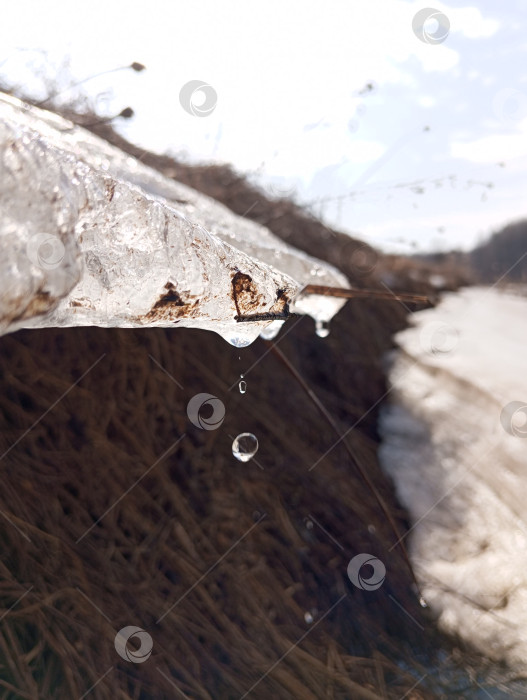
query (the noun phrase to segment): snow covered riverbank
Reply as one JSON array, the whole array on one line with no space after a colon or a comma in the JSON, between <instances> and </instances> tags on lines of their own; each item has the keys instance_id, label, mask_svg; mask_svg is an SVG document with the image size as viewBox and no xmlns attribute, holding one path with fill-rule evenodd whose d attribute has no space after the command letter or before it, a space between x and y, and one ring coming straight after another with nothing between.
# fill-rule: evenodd
<instances>
[{"instance_id":1,"label":"snow covered riverbank","mask_svg":"<svg viewBox=\"0 0 527 700\"><path fill-rule=\"evenodd\" d=\"M490 658L509 662L520 674L527 673L527 354L527 296L488 288L470 288L446 296L437 308L413 314L411 327L395 337L400 348L391 358L390 377L392 388L389 404L381 417L382 446L380 452L383 467L393 479L399 498L410 514L413 528L406 539L425 598L438 618L441 627L469 641Z\"/></svg>"}]
</instances>

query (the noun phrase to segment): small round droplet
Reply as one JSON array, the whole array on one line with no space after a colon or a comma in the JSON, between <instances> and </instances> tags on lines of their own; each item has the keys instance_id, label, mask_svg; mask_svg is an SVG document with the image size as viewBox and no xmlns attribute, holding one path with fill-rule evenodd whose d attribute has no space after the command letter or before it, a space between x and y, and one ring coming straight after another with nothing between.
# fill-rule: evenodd
<instances>
[{"instance_id":1,"label":"small round droplet","mask_svg":"<svg viewBox=\"0 0 527 700\"><path fill-rule=\"evenodd\" d=\"M244 380L240 380L239 385L239 390L241 394L245 394L247 389L247 385L245 381Z\"/></svg>"},{"instance_id":2,"label":"small round droplet","mask_svg":"<svg viewBox=\"0 0 527 700\"><path fill-rule=\"evenodd\" d=\"M234 456L241 462L248 462L256 453L258 449L258 440L252 433L242 433L235 438L232 445L232 451Z\"/></svg>"},{"instance_id":3,"label":"small round droplet","mask_svg":"<svg viewBox=\"0 0 527 700\"><path fill-rule=\"evenodd\" d=\"M330 331L328 323L317 320L316 323L316 332L317 336L321 338L325 338L329 335Z\"/></svg>"},{"instance_id":4,"label":"small round droplet","mask_svg":"<svg viewBox=\"0 0 527 700\"><path fill-rule=\"evenodd\" d=\"M428 606L428 605L423 597L420 597L419 602L422 608L427 608Z\"/></svg>"},{"instance_id":5,"label":"small round droplet","mask_svg":"<svg viewBox=\"0 0 527 700\"><path fill-rule=\"evenodd\" d=\"M308 519L306 522L306 528L310 530L313 529L313 523L312 521Z\"/></svg>"},{"instance_id":6,"label":"small round droplet","mask_svg":"<svg viewBox=\"0 0 527 700\"><path fill-rule=\"evenodd\" d=\"M304 617L305 622L309 624L311 624L314 620L314 619L311 613L309 612L305 612Z\"/></svg>"}]
</instances>

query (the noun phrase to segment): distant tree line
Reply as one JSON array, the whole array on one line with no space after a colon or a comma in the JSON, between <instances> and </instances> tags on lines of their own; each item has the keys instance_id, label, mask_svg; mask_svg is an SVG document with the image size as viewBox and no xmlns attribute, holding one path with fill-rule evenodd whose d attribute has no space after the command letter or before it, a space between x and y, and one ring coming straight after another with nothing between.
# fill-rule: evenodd
<instances>
[{"instance_id":1,"label":"distant tree line","mask_svg":"<svg viewBox=\"0 0 527 700\"><path fill-rule=\"evenodd\" d=\"M527 219L509 224L495 233L486 241L475 247L472 251L466 252L454 251L438 253L420 254L414 257L445 269L462 273L473 283L494 283L498 281L517 283L527 283Z\"/></svg>"},{"instance_id":2,"label":"distant tree line","mask_svg":"<svg viewBox=\"0 0 527 700\"><path fill-rule=\"evenodd\" d=\"M510 224L492 235L489 240L473 249L468 255L469 262L478 280L485 282L494 282L503 277L505 282L518 282L527 283L527 220L522 220Z\"/></svg>"}]
</instances>

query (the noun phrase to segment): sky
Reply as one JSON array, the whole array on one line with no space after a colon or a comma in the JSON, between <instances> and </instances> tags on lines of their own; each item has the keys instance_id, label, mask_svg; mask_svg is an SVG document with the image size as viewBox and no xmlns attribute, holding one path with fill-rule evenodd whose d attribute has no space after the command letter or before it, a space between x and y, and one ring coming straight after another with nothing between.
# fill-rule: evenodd
<instances>
[{"instance_id":1,"label":"sky","mask_svg":"<svg viewBox=\"0 0 527 700\"><path fill-rule=\"evenodd\" d=\"M95 77L59 96L65 102L83 93L102 115L115 115L128 105L135 109L133 120L115 120L116 128L129 140L160 153L170 153L189 162L228 162L274 195L289 194L328 224L388 251L404 253L470 248L506 224L527 215L527 0L433 3L392 0L266 0L265 4L243 0L151 1L94 0L83 4L58 0L48 3L23 0L4 4L0 26L0 79L43 99L52 81L60 91L85 78L138 61L147 66L145 71L120 70ZM413 20L421 10L427 20Z\"/></svg>"}]
</instances>

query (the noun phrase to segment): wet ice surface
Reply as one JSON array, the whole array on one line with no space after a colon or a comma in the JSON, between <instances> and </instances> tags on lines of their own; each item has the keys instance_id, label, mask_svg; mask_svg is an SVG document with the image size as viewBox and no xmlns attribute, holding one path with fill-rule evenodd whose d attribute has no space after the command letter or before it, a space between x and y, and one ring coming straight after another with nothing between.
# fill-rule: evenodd
<instances>
[{"instance_id":1,"label":"wet ice surface","mask_svg":"<svg viewBox=\"0 0 527 700\"><path fill-rule=\"evenodd\" d=\"M484 288L473 288L447 295L436 309L420 312L411 317L416 326L401 332L396 339L403 351L395 354L390 375L394 388L390 404L381 417L382 444L380 454L384 469L393 477L400 501L408 510L414 527L407 541L424 596L443 629L461 636L490 658L507 662L520 674L527 673L527 440L507 433L500 418L503 407L516 400L527 406L527 298Z\"/></svg>"},{"instance_id":2,"label":"wet ice surface","mask_svg":"<svg viewBox=\"0 0 527 700\"><path fill-rule=\"evenodd\" d=\"M317 321L326 322L346 303L341 298L301 296L301 289L316 278L317 284L347 287L347 279L333 267L308 256L277 239L264 227L236 215L217 202L149 168L94 135L53 114L30 107L9 96L0 95L0 283L0 333L23 327L90 325L131 327L154 326L198 327L217 332L234 345L243 346L254 340L270 321L236 322L235 315L281 314L285 299L292 301L291 310L312 315ZM233 295L233 275L244 275L239 294L239 314Z\"/></svg>"}]
</instances>

